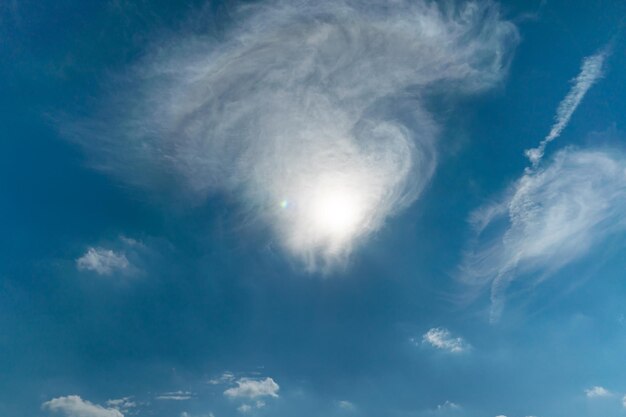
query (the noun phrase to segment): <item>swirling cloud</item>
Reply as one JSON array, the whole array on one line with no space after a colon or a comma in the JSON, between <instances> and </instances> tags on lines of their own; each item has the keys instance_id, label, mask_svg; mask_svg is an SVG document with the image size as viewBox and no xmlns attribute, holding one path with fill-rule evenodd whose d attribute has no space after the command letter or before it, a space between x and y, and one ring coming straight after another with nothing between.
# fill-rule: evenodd
<instances>
[{"instance_id":1,"label":"swirling cloud","mask_svg":"<svg viewBox=\"0 0 626 417\"><path fill-rule=\"evenodd\" d=\"M467 2L460 6L422 1L352 1L348 0L292 1L265 1L240 7L233 18L236 23L217 37L187 32L156 43L147 57L132 70L123 86L113 88L112 97L96 122L84 123L74 134L91 153L97 166L135 185L161 190L166 183L198 200L218 192L237 197L248 216L266 223L282 247L312 271L343 263L358 242L380 228L386 219L414 202L431 178L436 165L435 141L439 127L426 107L426 95L438 92L463 94L479 92L494 86L502 79L518 37L515 26L502 19L497 6L490 2Z\"/></svg>"}]
</instances>

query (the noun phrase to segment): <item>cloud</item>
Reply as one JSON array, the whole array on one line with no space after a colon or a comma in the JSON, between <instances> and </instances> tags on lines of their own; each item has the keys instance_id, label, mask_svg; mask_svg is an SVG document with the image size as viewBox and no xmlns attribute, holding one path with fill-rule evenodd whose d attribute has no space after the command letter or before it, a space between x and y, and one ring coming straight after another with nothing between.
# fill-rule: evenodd
<instances>
[{"instance_id":1,"label":"cloud","mask_svg":"<svg viewBox=\"0 0 626 417\"><path fill-rule=\"evenodd\" d=\"M602 77L604 65L609 53L610 48L606 47L593 55L586 57L583 61L579 75L573 81L574 84L568 94L559 104L555 118L555 122L547 136L542 140L537 148L529 149L524 152L534 166L537 166L543 156L547 144L556 139L562 132L569 122L573 114L590 88Z\"/></svg>"},{"instance_id":2,"label":"cloud","mask_svg":"<svg viewBox=\"0 0 626 417\"><path fill-rule=\"evenodd\" d=\"M339 408L340 408L344 410L351 411L355 410L356 407L355 406L352 402L344 400L342 400L338 402Z\"/></svg>"},{"instance_id":3,"label":"cloud","mask_svg":"<svg viewBox=\"0 0 626 417\"><path fill-rule=\"evenodd\" d=\"M503 20L496 4L490 1L470 1L457 6L450 2L371 0L367 4L345 0L272 0L244 4L234 14L234 23L219 38L189 31L158 42L127 75L126 80L110 88L110 98L95 118L66 128L66 133L89 150L95 167L137 186L161 192L173 189L199 203L213 194L225 194L238 200L246 223L265 225L285 252L297 259L309 270L324 270L344 263L357 244L382 227L387 218L403 210L419 197L436 168L437 117L426 109L427 97L435 93L474 94L491 88L502 81L519 37L514 24Z\"/></svg>"},{"instance_id":4,"label":"cloud","mask_svg":"<svg viewBox=\"0 0 626 417\"><path fill-rule=\"evenodd\" d=\"M613 395L612 393L603 387L599 386L595 386L585 390L585 393L588 398L590 398L609 397Z\"/></svg>"},{"instance_id":5,"label":"cloud","mask_svg":"<svg viewBox=\"0 0 626 417\"><path fill-rule=\"evenodd\" d=\"M626 407L626 394L623 398L622 396L622 404L625 409Z\"/></svg>"},{"instance_id":6,"label":"cloud","mask_svg":"<svg viewBox=\"0 0 626 417\"><path fill-rule=\"evenodd\" d=\"M227 383L231 383L235 378L234 374L230 372L226 371L221 376L217 378L213 378L208 381L209 384L213 385L217 385Z\"/></svg>"},{"instance_id":7,"label":"cloud","mask_svg":"<svg viewBox=\"0 0 626 417\"><path fill-rule=\"evenodd\" d=\"M547 167L526 173L514 184L502 199L494 204L480 208L472 214L471 221L476 231L476 238L465 255L461 268L461 279L468 284L480 287L486 285L491 285L491 320L497 320L504 306L506 291L511 282L524 275L536 283L546 278L562 267L586 255L598 244L611 235L626 230L626 156L618 150L609 151L566 149L557 153Z\"/></svg>"},{"instance_id":8,"label":"cloud","mask_svg":"<svg viewBox=\"0 0 626 417\"><path fill-rule=\"evenodd\" d=\"M115 408L106 408L82 399L80 396L74 395L70 395L68 396L55 398L42 404L42 409L62 413L69 417L124 417L121 411Z\"/></svg>"},{"instance_id":9,"label":"cloud","mask_svg":"<svg viewBox=\"0 0 626 417\"><path fill-rule=\"evenodd\" d=\"M112 408L114 408L122 412L126 412L132 409L137 407L137 403L134 401L132 401L132 397L125 397L118 399L111 399L106 402L106 405Z\"/></svg>"},{"instance_id":10,"label":"cloud","mask_svg":"<svg viewBox=\"0 0 626 417\"><path fill-rule=\"evenodd\" d=\"M245 398L254 399L258 397L278 397L279 386L272 378L268 377L264 379L241 378L236 381L237 386L228 389L224 391L224 395L231 398Z\"/></svg>"},{"instance_id":11,"label":"cloud","mask_svg":"<svg viewBox=\"0 0 626 417\"><path fill-rule=\"evenodd\" d=\"M93 271L100 275L109 275L117 271L123 271L129 268L130 264L124 253L119 253L112 250L96 247L89 247L86 253L77 259L76 260L76 265L79 271Z\"/></svg>"},{"instance_id":12,"label":"cloud","mask_svg":"<svg viewBox=\"0 0 626 417\"><path fill-rule=\"evenodd\" d=\"M183 401L191 399L195 395L191 392L187 391L176 391L174 392L168 392L162 393L156 396L157 401L158 400L164 400Z\"/></svg>"},{"instance_id":13,"label":"cloud","mask_svg":"<svg viewBox=\"0 0 626 417\"><path fill-rule=\"evenodd\" d=\"M437 405L437 411L442 412L446 412L450 411L461 410L461 406L453 402L447 400L442 404Z\"/></svg>"},{"instance_id":14,"label":"cloud","mask_svg":"<svg viewBox=\"0 0 626 417\"><path fill-rule=\"evenodd\" d=\"M247 404L243 404L237 408L237 412L238 411L242 413L247 413L251 411L252 409L253 408L249 405Z\"/></svg>"},{"instance_id":15,"label":"cloud","mask_svg":"<svg viewBox=\"0 0 626 417\"><path fill-rule=\"evenodd\" d=\"M447 351L453 353L461 353L466 351L471 347L462 337L454 337L446 328L432 328L423 335L422 339L423 343L426 343L438 349Z\"/></svg>"}]
</instances>

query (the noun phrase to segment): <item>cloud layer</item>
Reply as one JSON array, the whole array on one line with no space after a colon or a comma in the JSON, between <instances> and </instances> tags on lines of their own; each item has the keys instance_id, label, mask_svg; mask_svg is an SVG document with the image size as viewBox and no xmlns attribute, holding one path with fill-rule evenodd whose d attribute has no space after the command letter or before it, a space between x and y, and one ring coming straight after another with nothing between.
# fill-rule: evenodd
<instances>
[{"instance_id":1,"label":"cloud layer","mask_svg":"<svg viewBox=\"0 0 626 417\"><path fill-rule=\"evenodd\" d=\"M471 218L478 237L471 250L467 252L462 267L462 276L466 283L480 286L490 284L492 304L491 318L496 321L502 311L506 290L513 280L528 273L535 273L535 280L543 279L560 268L583 256L610 235L626 230L626 156L618 151L611 151L566 149L559 152L545 168L525 174L512 187L501 201L477 210Z\"/></svg>"},{"instance_id":2,"label":"cloud layer","mask_svg":"<svg viewBox=\"0 0 626 417\"><path fill-rule=\"evenodd\" d=\"M199 201L217 192L237 197L248 218L267 225L283 248L313 270L343 263L358 241L380 228L386 218L413 203L427 184L436 166L435 144L438 128L433 115L426 110L425 95L435 92L474 93L492 87L502 79L518 37L515 26L501 18L498 8L492 2L469 2L459 7L423 1L370 1L365 4L347 0L295 1L269 1L241 6L235 16L235 24L218 38L188 32L157 43L147 57L135 67L121 87L112 88L111 99L96 121L77 128L74 133L93 156L96 166L133 184L158 190L168 185Z\"/></svg>"}]
</instances>

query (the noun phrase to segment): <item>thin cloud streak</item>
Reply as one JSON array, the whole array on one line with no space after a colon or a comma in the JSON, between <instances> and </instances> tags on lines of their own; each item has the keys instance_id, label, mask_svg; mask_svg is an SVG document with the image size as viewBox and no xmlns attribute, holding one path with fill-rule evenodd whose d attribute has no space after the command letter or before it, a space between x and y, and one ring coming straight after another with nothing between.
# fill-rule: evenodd
<instances>
[{"instance_id":1,"label":"thin cloud streak","mask_svg":"<svg viewBox=\"0 0 626 417\"><path fill-rule=\"evenodd\" d=\"M544 155L546 146L551 142L560 136L562 132L568 124L572 116L591 87L602 77L606 60L610 53L610 49L608 45L595 54L587 57L583 61L580 72L577 77L573 80L573 85L570 91L558 106L555 118L555 122L547 136L541 141L538 147L526 150L525 153L534 167L539 164Z\"/></svg>"}]
</instances>

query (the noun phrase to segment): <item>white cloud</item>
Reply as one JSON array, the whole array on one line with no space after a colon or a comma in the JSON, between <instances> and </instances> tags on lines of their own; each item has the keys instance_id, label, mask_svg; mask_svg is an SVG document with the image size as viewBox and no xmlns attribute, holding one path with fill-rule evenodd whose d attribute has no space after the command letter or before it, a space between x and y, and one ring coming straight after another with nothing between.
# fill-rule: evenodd
<instances>
[{"instance_id":1,"label":"white cloud","mask_svg":"<svg viewBox=\"0 0 626 417\"><path fill-rule=\"evenodd\" d=\"M111 90L111 100L96 120L72 127L68 133L92 151L95 166L138 186L160 190L169 187L200 201L213 193L228 193L237 197L250 220L266 225L282 248L313 271L343 264L358 242L382 227L386 219L415 202L430 179L436 166L435 140L439 129L423 98L427 91L460 94L478 93L501 83L519 36L514 24L503 20L496 4L490 1L470 1L457 6L450 2L372 0L366 4L345 0L273 0L247 4L234 14L235 23L220 41L200 33L185 33L158 43L130 73L126 83Z\"/></svg>"},{"instance_id":2,"label":"white cloud","mask_svg":"<svg viewBox=\"0 0 626 417\"><path fill-rule=\"evenodd\" d=\"M606 47L599 52L584 59L582 64L580 73L573 81L574 84L568 94L558 106L555 122L549 133L539 145L537 148L529 149L525 151L526 155L534 166L537 166L543 156L547 144L556 139L562 132L569 122L573 114L590 88L594 85L603 74L603 69L605 61L609 54L609 49Z\"/></svg>"},{"instance_id":3,"label":"white cloud","mask_svg":"<svg viewBox=\"0 0 626 417\"><path fill-rule=\"evenodd\" d=\"M610 391L603 387L599 386L595 386L585 390L585 393L588 398L590 398L609 397L613 395Z\"/></svg>"},{"instance_id":4,"label":"white cloud","mask_svg":"<svg viewBox=\"0 0 626 417\"><path fill-rule=\"evenodd\" d=\"M119 253L109 249L89 247L86 253L76 260L76 265L79 271L93 271L100 275L108 275L114 272L126 270L130 265L130 264L124 253Z\"/></svg>"},{"instance_id":5,"label":"white cloud","mask_svg":"<svg viewBox=\"0 0 626 417\"><path fill-rule=\"evenodd\" d=\"M491 312L491 321L497 320L504 306L506 291L511 282L521 276L532 276L534 283L543 280L562 267L584 256L596 245L612 234L626 229L626 157L620 152L566 149L556 154L548 167L527 173L514 184L502 200L490 206L483 207L474 212L471 219L477 235L461 266L461 278L468 284L479 287L490 284L492 305Z\"/></svg>"},{"instance_id":6,"label":"white cloud","mask_svg":"<svg viewBox=\"0 0 626 417\"><path fill-rule=\"evenodd\" d=\"M241 378L236 381L237 386L228 389L224 391L224 395L233 398L246 398L253 399L259 397L278 397L279 386L272 378L268 377L264 379Z\"/></svg>"},{"instance_id":7,"label":"white cloud","mask_svg":"<svg viewBox=\"0 0 626 417\"><path fill-rule=\"evenodd\" d=\"M117 408L106 408L82 399L80 396L74 395L70 395L68 396L55 398L42 404L42 409L62 413L68 417L125 417Z\"/></svg>"},{"instance_id":8,"label":"white cloud","mask_svg":"<svg viewBox=\"0 0 626 417\"><path fill-rule=\"evenodd\" d=\"M134 401L132 401L132 397L125 397L118 399L111 399L106 402L106 405L109 407L114 408L122 412L126 412L132 409L137 407L137 403Z\"/></svg>"},{"instance_id":9,"label":"white cloud","mask_svg":"<svg viewBox=\"0 0 626 417\"><path fill-rule=\"evenodd\" d=\"M191 392L187 391L176 391L172 392L167 392L160 394L156 396L156 399L160 400L164 400L183 401L191 399L195 395Z\"/></svg>"},{"instance_id":10,"label":"white cloud","mask_svg":"<svg viewBox=\"0 0 626 417\"><path fill-rule=\"evenodd\" d=\"M623 398L622 396L622 404L625 409L626 407L626 394Z\"/></svg>"},{"instance_id":11,"label":"white cloud","mask_svg":"<svg viewBox=\"0 0 626 417\"><path fill-rule=\"evenodd\" d=\"M228 371L225 371L221 376L217 378L213 378L208 381L209 384L214 385L222 384L227 383L231 383L235 378L234 374Z\"/></svg>"},{"instance_id":12,"label":"white cloud","mask_svg":"<svg viewBox=\"0 0 626 417\"><path fill-rule=\"evenodd\" d=\"M443 404L439 404L437 407L437 411L443 412L445 411L449 411L460 410L461 406L455 403L448 400L446 400Z\"/></svg>"},{"instance_id":13,"label":"white cloud","mask_svg":"<svg viewBox=\"0 0 626 417\"><path fill-rule=\"evenodd\" d=\"M454 337L446 328L432 328L423 335L422 339L423 343L426 343L438 349L444 350L453 353L460 353L468 350L470 346L462 337Z\"/></svg>"},{"instance_id":14,"label":"white cloud","mask_svg":"<svg viewBox=\"0 0 626 417\"><path fill-rule=\"evenodd\" d=\"M352 402L344 400L342 400L338 402L339 408L340 408L344 410L351 411L355 410L356 407L355 406Z\"/></svg>"},{"instance_id":15,"label":"white cloud","mask_svg":"<svg viewBox=\"0 0 626 417\"><path fill-rule=\"evenodd\" d=\"M243 413L247 413L251 411L252 409L252 407L250 405L246 404L242 404L236 409L240 412Z\"/></svg>"}]
</instances>

